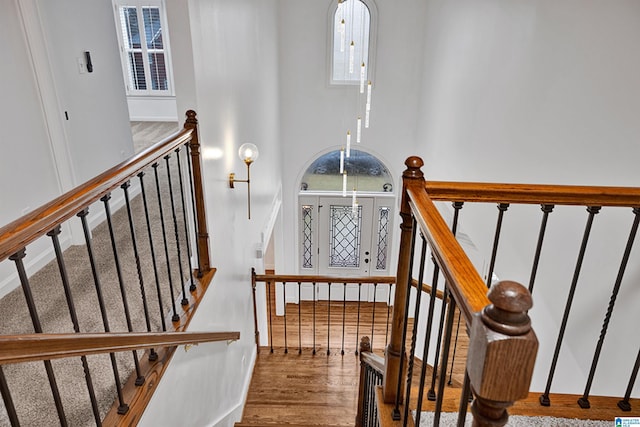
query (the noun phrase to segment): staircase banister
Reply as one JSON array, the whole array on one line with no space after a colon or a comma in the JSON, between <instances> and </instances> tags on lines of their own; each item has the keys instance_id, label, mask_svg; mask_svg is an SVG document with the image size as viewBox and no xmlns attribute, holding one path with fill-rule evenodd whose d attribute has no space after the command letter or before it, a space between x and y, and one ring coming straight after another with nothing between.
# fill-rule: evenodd
<instances>
[{"instance_id":1,"label":"staircase banister","mask_svg":"<svg viewBox=\"0 0 640 427\"><path fill-rule=\"evenodd\" d=\"M314 275L289 275L267 274L262 275L256 274L255 277L255 282L280 282L295 283L299 282L304 283L367 283L388 284L392 284L396 283L396 276L360 276L356 277L336 276Z\"/></svg>"},{"instance_id":2,"label":"staircase banister","mask_svg":"<svg viewBox=\"0 0 640 427\"><path fill-rule=\"evenodd\" d=\"M151 332L139 333L133 333L84 333L4 335L0 336L0 365L78 356L125 351L158 347L167 347L208 342L225 341L234 341L239 339L240 332Z\"/></svg>"},{"instance_id":3,"label":"staircase banister","mask_svg":"<svg viewBox=\"0 0 640 427\"><path fill-rule=\"evenodd\" d=\"M191 140L194 129L190 128L181 130L166 138L136 155L124 161L58 197L10 223L0 229L0 261L8 257L70 218L120 185L133 177L143 169L187 142Z\"/></svg>"},{"instance_id":4,"label":"staircase banister","mask_svg":"<svg viewBox=\"0 0 640 427\"><path fill-rule=\"evenodd\" d=\"M425 181L425 188L431 199L435 201L454 201L500 203L571 205L597 206L640 207L640 187L593 186L497 183L430 181Z\"/></svg>"},{"instance_id":5,"label":"staircase banister","mask_svg":"<svg viewBox=\"0 0 640 427\"><path fill-rule=\"evenodd\" d=\"M432 290L431 286L425 283L421 283L423 284L420 287L421 291L427 294L430 294ZM436 298L440 299L441 301L444 297L444 292L440 290L436 290ZM412 287L418 289L418 282L416 279L412 279L411 282Z\"/></svg>"},{"instance_id":6,"label":"staircase banister","mask_svg":"<svg viewBox=\"0 0 640 427\"><path fill-rule=\"evenodd\" d=\"M414 217L431 247L433 255L436 259L454 297L467 323L471 324L473 314L482 311L490 302L487 296L487 287L475 268L458 242L427 193L424 189L407 189Z\"/></svg>"}]
</instances>

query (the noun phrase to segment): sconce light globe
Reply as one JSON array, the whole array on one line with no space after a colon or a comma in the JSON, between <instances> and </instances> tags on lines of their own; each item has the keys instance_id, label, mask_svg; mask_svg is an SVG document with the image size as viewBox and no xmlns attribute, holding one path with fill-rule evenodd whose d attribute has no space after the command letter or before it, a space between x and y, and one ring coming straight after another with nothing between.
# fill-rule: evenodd
<instances>
[{"instance_id":1,"label":"sconce light globe","mask_svg":"<svg viewBox=\"0 0 640 427\"><path fill-rule=\"evenodd\" d=\"M259 153L257 146L251 143L245 143L240 146L238 152L240 159L247 163L251 163L258 159Z\"/></svg>"}]
</instances>

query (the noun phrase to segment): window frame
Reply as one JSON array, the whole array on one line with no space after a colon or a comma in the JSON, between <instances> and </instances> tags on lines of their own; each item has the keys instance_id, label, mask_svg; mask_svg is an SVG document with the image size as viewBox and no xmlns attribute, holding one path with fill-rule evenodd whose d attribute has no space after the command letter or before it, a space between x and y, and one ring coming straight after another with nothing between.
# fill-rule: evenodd
<instances>
[{"instance_id":1,"label":"window frame","mask_svg":"<svg viewBox=\"0 0 640 427\"><path fill-rule=\"evenodd\" d=\"M331 4L328 11L327 24L327 73L329 86L342 86L359 85L359 78L354 80L337 80L333 78L334 70L334 45L337 32L335 28L335 17L338 7L338 0L332 0ZM358 0L368 8L370 16L369 29L368 58L366 81L375 81L375 66L378 16L377 7L373 0ZM359 72L353 74L360 76ZM360 64L357 64L358 69Z\"/></svg>"},{"instance_id":2,"label":"window frame","mask_svg":"<svg viewBox=\"0 0 640 427\"><path fill-rule=\"evenodd\" d=\"M127 96L140 97L161 97L174 96L174 88L171 53L165 3L165 0L113 0L114 16L120 52L121 64L125 88ZM149 48L147 45L146 37L141 37L141 48L129 49L125 46L125 41L123 37L123 29L120 17L120 9L124 7L135 7L137 12L138 23L141 35L145 33L144 24L144 19L142 9L146 7L155 7L159 8L160 27L162 31L162 35L163 49ZM152 89L151 69L148 56L152 53L164 53L164 62L168 89ZM146 85L147 89L137 89L132 86L130 76L129 52L138 51L142 53L142 58Z\"/></svg>"}]
</instances>

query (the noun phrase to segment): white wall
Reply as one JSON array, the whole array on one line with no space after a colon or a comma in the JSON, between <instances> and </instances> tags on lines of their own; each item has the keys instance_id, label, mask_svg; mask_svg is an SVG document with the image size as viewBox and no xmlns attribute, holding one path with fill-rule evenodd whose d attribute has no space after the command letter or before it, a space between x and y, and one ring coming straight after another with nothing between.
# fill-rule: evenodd
<instances>
[{"instance_id":1,"label":"white wall","mask_svg":"<svg viewBox=\"0 0 640 427\"><path fill-rule=\"evenodd\" d=\"M284 169L283 202L284 223L288 225L285 232L285 260L278 273L296 273L298 255L296 249L297 197L301 175L311 162L320 154L344 146L348 124L354 124L357 116L358 94L357 86L329 86L327 46L329 42L327 19L331 1L283 0L278 3L281 26L279 30L280 56L280 79L282 103L281 121ZM378 17L377 48L371 111L371 127L363 130L362 149L371 152L388 166L393 177L395 190L399 190L399 181L406 157L414 153L420 71L419 53L422 45L422 20L424 1L410 0L401 7L390 1L377 1ZM394 253L390 258L395 265L396 257Z\"/></svg>"},{"instance_id":2,"label":"white wall","mask_svg":"<svg viewBox=\"0 0 640 427\"><path fill-rule=\"evenodd\" d=\"M182 425L186 413L192 426L231 425L240 418L246 389L250 380L255 349L250 273L251 266L262 270L262 260L256 258L256 247L262 242L261 231L270 228L272 206L278 206L277 199L281 180L279 122L277 18L275 1L238 0L186 0L168 2L168 19L171 30L178 111L193 108L199 113L202 149L213 154L204 163L208 221L212 252L212 265L218 269L210 289L191 325L190 330L241 331L241 341L229 345L223 344L201 345L186 353L178 351L141 421L141 425ZM260 157L251 167L251 220L247 220L246 185L238 183L235 189L228 189L228 173L235 172L242 180L246 168L237 155L237 149L243 142L253 142L260 148ZM175 396L181 396L180 410L175 410Z\"/></svg>"},{"instance_id":3,"label":"white wall","mask_svg":"<svg viewBox=\"0 0 640 427\"><path fill-rule=\"evenodd\" d=\"M418 137L428 179L602 185L638 186L638 159L640 155L640 83L637 78L640 68L637 41L640 37L640 3L631 0L602 3L596 0L552 2L541 1L515 2L502 0L449 2L433 0L428 2L425 25L424 69ZM552 391L582 393L613 284L633 217L629 208L620 213L605 208L596 218L567 333ZM531 312L541 343L533 387L543 387L574 267L586 218L584 209L559 208L552 214L534 296L536 306ZM640 313L632 307L640 292L640 249L636 243L606 341L592 392L598 394L623 395L640 341L627 327L640 321ZM541 215L538 207L513 207L507 212L496 271L499 277L518 280L527 284ZM462 209L461 223L489 262L497 211L495 206Z\"/></svg>"},{"instance_id":4,"label":"white wall","mask_svg":"<svg viewBox=\"0 0 640 427\"><path fill-rule=\"evenodd\" d=\"M138 96L127 96L127 101L129 113L129 120L134 121L178 121L182 119L182 114L178 115L175 96L160 97Z\"/></svg>"}]
</instances>

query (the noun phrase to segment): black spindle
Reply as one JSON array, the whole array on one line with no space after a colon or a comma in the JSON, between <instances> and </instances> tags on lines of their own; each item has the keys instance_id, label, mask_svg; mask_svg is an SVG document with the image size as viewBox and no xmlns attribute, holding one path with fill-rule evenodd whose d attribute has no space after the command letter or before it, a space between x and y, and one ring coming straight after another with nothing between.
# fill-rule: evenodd
<instances>
[{"instance_id":1,"label":"black spindle","mask_svg":"<svg viewBox=\"0 0 640 427\"><path fill-rule=\"evenodd\" d=\"M631 411L630 398L637 376L638 372L640 369L640 351L639 349L635 362L625 394L624 398L617 403L617 406L622 410L626 412Z\"/></svg>"},{"instance_id":2,"label":"black spindle","mask_svg":"<svg viewBox=\"0 0 640 427\"><path fill-rule=\"evenodd\" d=\"M286 282L283 282L283 296L284 316L284 332L285 348L284 353L286 354L288 353L287 332L287 324L286 295Z\"/></svg>"},{"instance_id":3,"label":"black spindle","mask_svg":"<svg viewBox=\"0 0 640 427\"><path fill-rule=\"evenodd\" d=\"M124 193L127 213L131 237L132 245L134 252L134 256L139 283L141 297L147 332L151 332L151 326L144 282L141 263L137 243L137 239L133 219L133 215L128 190L131 184L127 181L121 185ZM153 361L158 360L158 355L152 347L149 353L148 360Z\"/></svg>"},{"instance_id":4,"label":"black spindle","mask_svg":"<svg viewBox=\"0 0 640 427\"><path fill-rule=\"evenodd\" d=\"M390 309L391 303L390 305L391 300L392 288L393 284L389 284L388 294L387 309L386 329L385 332L385 344L384 348L386 349L388 342L388 337L390 321L390 315L391 311Z\"/></svg>"},{"instance_id":5,"label":"black spindle","mask_svg":"<svg viewBox=\"0 0 640 427\"><path fill-rule=\"evenodd\" d=\"M451 385L452 381L452 376L455 360L459 335L459 331L461 320L460 316L458 316L454 344L449 377L448 385ZM452 233L455 237L456 235L459 217L459 212L463 206L463 202L453 202L452 204L454 208L454 215L452 227Z\"/></svg>"},{"instance_id":6,"label":"black spindle","mask_svg":"<svg viewBox=\"0 0 640 427\"><path fill-rule=\"evenodd\" d=\"M434 414L434 426L438 426L439 424L443 401L446 376L446 368L448 364L448 357L452 332L453 320L454 320L456 304L452 295L449 299L447 321L446 319L445 334L443 344L441 370L438 387L438 391ZM448 289L445 285L445 292L444 299L448 298Z\"/></svg>"},{"instance_id":7,"label":"black spindle","mask_svg":"<svg viewBox=\"0 0 640 427\"><path fill-rule=\"evenodd\" d=\"M193 273L192 257L187 218L188 218L185 201L185 195L184 188L182 171L179 152L180 152L180 148L175 149L177 160L179 181L180 187L180 198L182 209L183 217L183 221L185 236L185 244L187 251L187 256L189 271L189 276L190 282L189 291L194 292L197 288L194 280ZM189 156L188 154L185 150L185 155Z\"/></svg>"},{"instance_id":8,"label":"black spindle","mask_svg":"<svg viewBox=\"0 0 640 427\"><path fill-rule=\"evenodd\" d=\"M302 354L301 337L301 306L302 302L301 297L301 282L298 282L298 325L299 345L299 354Z\"/></svg>"},{"instance_id":9,"label":"black spindle","mask_svg":"<svg viewBox=\"0 0 640 427\"><path fill-rule=\"evenodd\" d=\"M87 220L88 212L88 207L76 214L81 220L87 250L93 277L94 285L96 292L104 329L105 332L110 332L110 329L105 304L103 296L96 263L94 255L91 234ZM119 405L116 412L121 415L128 413L129 407L124 401L119 373L114 353L109 353L110 357Z\"/></svg>"},{"instance_id":10,"label":"black spindle","mask_svg":"<svg viewBox=\"0 0 640 427\"><path fill-rule=\"evenodd\" d=\"M197 214L195 200L195 194L193 181L192 164L190 147L189 142L185 143L186 151L186 156L188 160L188 170L190 189L191 200L194 226L194 230L197 236L198 229L197 218ZM195 249L196 247L196 254L198 262L198 277L202 277L203 274L200 263L200 250L196 237Z\"/></svg>"},{"instance_id":11,"label":"black spindle","mask_svg":"<svg viewBox=\"0 0 640 427\"><path fill-rule=\"evenodd\" d=\"M170 200L173 223L175 242L176 240L177 261L179 269L181 290L182 294L181 305L185 306L189 304L184 284L184 280L185 276L183 271L181 249L179 234L176 211L174 198L172 181L169 161L171 156L167 154L164 158L166 165L167 176Z\"/></svg>"},{"instance_id":12,"label":"black spindle","mask_svg":"<svg viewBox=\"0 0 640 427\"><path fill-rule=\"evenodd\" d=\"M357 310L357 314L356 323L357 321L356 330L356 346L355 355L359 354L358 348L359 336L360 312L361 304L361 295L362 283L358 283L358 295Z\"/></svg>"},{"instance_id":13,"label":"black spindle","mask_svg":"<svg viewBox=\"0 0 640 427\"><path fill-rule=\"evenodd\" d=\"M371 345L373 349L374 347L374 335L375 319L376 301L377 287L377 283L372 284L374 288L373 295L372 315L371 336Z\"/></svg>"},{"instance_id":14,"label":"black spindle","mask_svg":"<svg viewBox=\"0 0 640 427\"><path fill-rule=\"evenodd\" d=\"M342 331L341 356L342 355L344 355L344 347L345 331L346 309L346 283L347 282L343 283L343 300Z\"/></svg>"},{"instance_id":15,"label":"black spindle","mask_svg":"<svg viewBox=\"0 0 640 427\"><path fill-rule=\"evenodd\" d=\"M171 264L169 255L167 237L162 200L162 194L160 188L160 183L158 171L158 162L151 165L154 171L154 174L158 203L162 233L166 263L167 273L171 297L171 303L173 315L172 316L172 322L178 322L181 318L177 313L175 302L175 295L171 270Z\"/></svg>"},{"instance_id":16,"label":"black spindle","mask_svg":"<svg viewBox=\"0 0 640 427\"><path fill-rule=\"evenodd\" d=\"M61 232L61 226L59 225L46 234L51 237L57 262L63 285L65 296L73 327L75 333L80 333L79 323L72 294L65 263L64 262L63 254L58 237ZM93 414L97 425L101 425L101 419L87 358L83 355L81 358L84 374Z\"/></svg>"},{"instance_id":17,"label":"black spindle","mask_svg":"<svg viewBox=\"0 0 640 427\"><path fill-rule=\"evenodd\" d=\"M542 406L550 406L549 394L554 374L566 327L571 307L582 265L594 218L595 215L600 211L601 207L593 206L587 208L587 212L589 213L578 257L575 268L574 273L563 316L557 340L544 394L540 396L539 401Z\"/></svg>"},{"instance_id":18,"label":"black spindle","mask_svg":"<svg viewBox=\"0 0 640 427\"><path fill-rule=\"evenodd\" d=\"M615 282L601 330L592 362L588 378L583 395L578 401L581 408L585 409L591 407L588 398L593 379L607 331L609 323L615 304L624 275L635 238L638 230L638 226L640 222L640 208L634 208L633 212L635 216L628 239L623 256Z\"/></svg>"},{"instance_id":19,"label":"black spindle","mask_svg":"<svg viewBox=\"0 0 640 427\"><path fill-rule=\"evenodd\" d=\"M440 357L440 353L441 347L446 313L448 302L447 300L448 296L445 284L445 291L442 302L439 321L438 334L434 359L434 363L430 387L427 394L428 400L432 401L436 400L435 386ZM434 264L434 281L432 286L437 287L437 282L439 278L439 267L432 255L432 259Z\"/></svg>"},{"instance_id":20,"label":"black spindle","mask_svg":"<svg viewBox=\"0 0 640 427\"><path fill-rule=\"evenodd\" d=\"M326 353L328 357L330 354L330 334L331 324L330 320L331 306L331 282L329 282L328 285L328 295L327 306L328 308L327 313L328 311L327 317L328 321L327 328L327 349Z\"/></svg>"},{"instance_id":21,"label":"black spindle","mask_svg":"<svg viewBox=\"0 0 640 427\"><path fill-rule=\"evenodd\" d=\"M144 172L140 172L137 176L139 177L142 196L144 210L147 230L149 241L150 252L153 269L159 308L160 319L161 321L162 331L166 331L166 325L164 309L157 265L154 245L151 225L145 188L143 178L145 174Z\"/></svg>"},{"instance_id":22,"label":"black spindle","mask_svg":"<svg viewBox=\"0 0 640 427\"><path fill-rule=\"evenodd\" d=\"M100 198L104 205L107 222L111 244L118 281L123 304L124 313L128 331L132 332L133 330L126 291L120 263L114 230L109 201L112 195L108 194ZM144 385L145 377L142 375L136 350L132 351L137 379L134 383L138 386Z\"/></svg>"},{"instance_id":23,"label":"black spindle","mask_svg":"<svg viewBox=\"0 0 640 427\"><path fill-rule=\"evenodd\" d=\"M487 277L487 287L491 286L494 269L496 260L497 252L501 230L504 212L508 209L509 205L508 203L501 203L497 205L497 207L499 212L496 227L493 244L491 260L489 269Z\"/></svg>"},{"instance_id":24,"label":"black spindle","mask_svg":"<svg viewBox=\"0 0 640 427\"><path fill-rule=\"evenodd\" d=\"M16 267L28 308L35 332L39 334L43 332L39 317L36 308L27 274L24 265L23 260L26 255L25 249L23 248L8 258L15 262ZM50 360L44 360L45 368L54 400L59 419L62 426L68 426L56 380Z\"/></svg>"},{"instance_id":25,"label":"black spindle","mask_svg":"<svg viewBox=\"0 0 640 427\"><path fill-rule=\"evenodd\" d=\"M269 335L270 349L270 353L274 353L273 346L273 330L272 307L271 284L270 280L265 283L267 290L267 302L269 317L269 327L270 331Z\"/></svg>"},{"instance_id":26,"label":"black spindle","mask_svg":"<svg viewBox=\"0 0 640 427\"><path fill-rule=\"evenodd\" d=\"M421 233L421 251L419 268L418 283L416 290L415 308L414 310L413 329L411 339L411 343L406 376L407 375L405 393L404 416L404 424L406 425L409 414L409 408L415 356L415 350L417 338L420 312L421 308L422 286L424 276L427 247L426 241L423 235ZM426 365L426 361L423 361L423 365Z\"/></svg>"},{"instance_id":27,"label":"black spindle","mask_svg":"<svg viewBox=\"0 0 640 427\"><path fill-rule=\"evenodd\" d=\"M530 293L532 293L535 281L544 238L549 214L553 211L555 205L549 204L543 204L541 208L543 215L541 222L539 233L533 264L528 288Z\"/></svg>"},{"instance_id":28,"label":"black spindle","mask_svg":"<svg viewBox=\"0 0 640 427\"><path fill-rule=\"evenodd\" d=\"M2 396L5 407L6 412L12 427L19 427L20 425L15 408L5 376L1 365L0 368L0 393Z\"/></svg>"},{"instance_id":29,"label":"black spindle","mask_svg":"<svg viewBox=\"0 0 640 427\"><path fill-rule=\"evenodd\" d=\"M468 404L472 397L471 389L470 384L470 379L466 371L465 374L462 391L460 397L459 409L458 416L457 427L464 427L467 413Z\"/></svg>"},{"instance_id":30,"label":"black spindle","mask_svg":"<svg viewBox=\"0 0 640 427\"><path fill-rule=\"evenodd\" d=\"M313 349L312 354L315 355L316 353L316 283L314 282L312 283L313 291Z\"/></svg>"}]
</instances>

